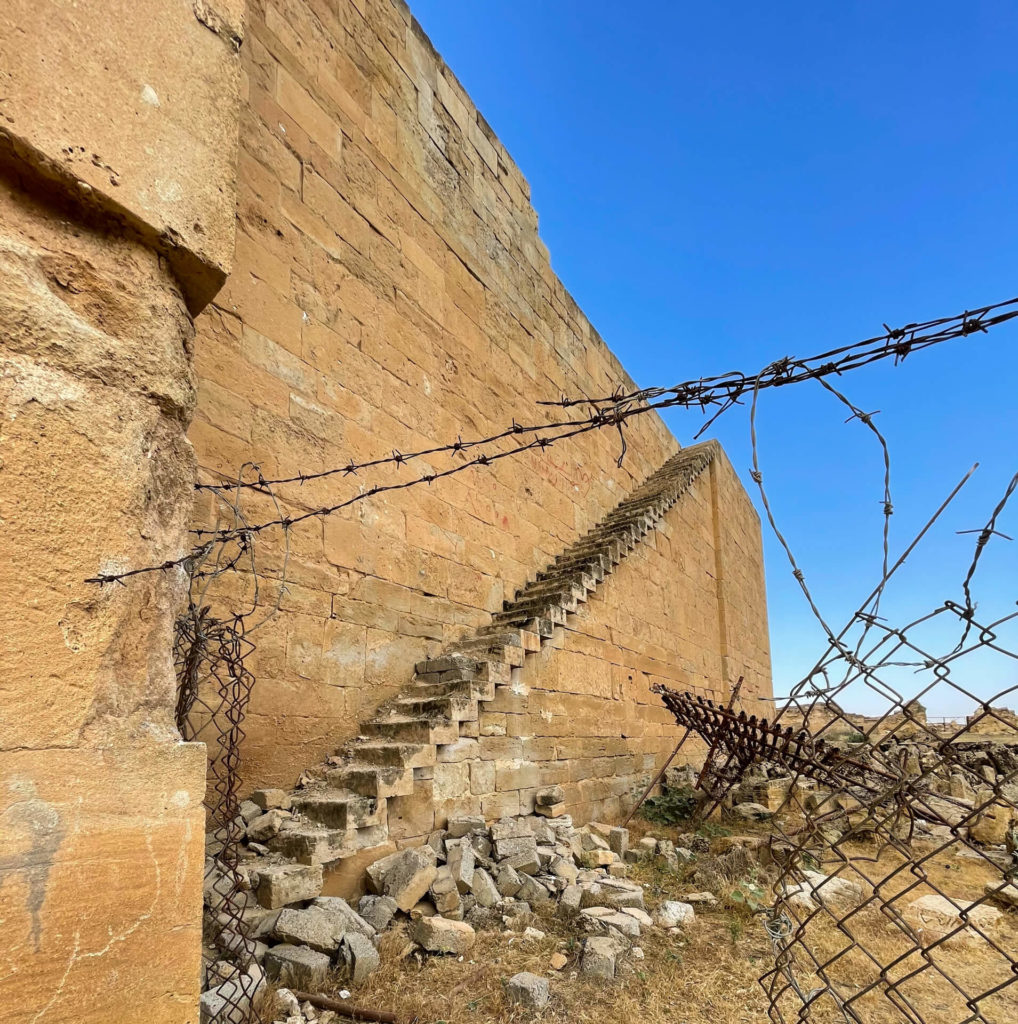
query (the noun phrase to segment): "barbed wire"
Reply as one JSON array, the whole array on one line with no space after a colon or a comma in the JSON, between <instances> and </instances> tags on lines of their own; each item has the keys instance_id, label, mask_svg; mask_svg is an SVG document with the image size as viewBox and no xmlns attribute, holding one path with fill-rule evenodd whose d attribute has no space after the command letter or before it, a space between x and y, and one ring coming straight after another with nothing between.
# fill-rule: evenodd
<instances>
[{"instance_id":1,"label":"barbed wire","mask_svg":"<svg viewBox=\"0 0 1018 1024\"><path fill-rule=\"evenodd\" d=\"M269 491L282 485L307 483L337 475L350 476L362 470L391 466L398 468L416 460L441 454L460 455L473 449L491 447L511 437L534 435L530 440L501 451L485 452L454 466L400 482L374 485L341 501L310 508L298 515L279 515L267 520L228 528L194 529L197 542L185 555L151 565L90 577L86 582L99 585L122 584L136 575L190 567L209 558L223 542L245 542L261 531L277 528L286 531L307 520L326 518L369 498L436 482L473 468L486 467L530 451L545 451L548 447L608 426L618 429L622 444L619 465L627 452L624 424L636 416L669 408L718 408L695 436L697 437L748 393L756 397L760 391L812 379L820 380L887 359L899 364L906 356L947 341L985 332L1018 316L1018 297L950 316L886 330L885 334L803 358L782 357L751 376L738 372L701 378L668 388L649 388L597 398L562 398L557 401L539 401L537 405L570 408L587 403L594 408L591 414L563 421L524 425L517 423L480 439L461 440L408 453L394 451L388 456L314 472L267 478L258 470L252 480L239 479L229 485L239 490ZM197 483L196 490L214 490L224 484ZM848 403L857 418L870 416ZM890 512L889 497L885 497L888 516Z\"/></svg>"}]
</instances>

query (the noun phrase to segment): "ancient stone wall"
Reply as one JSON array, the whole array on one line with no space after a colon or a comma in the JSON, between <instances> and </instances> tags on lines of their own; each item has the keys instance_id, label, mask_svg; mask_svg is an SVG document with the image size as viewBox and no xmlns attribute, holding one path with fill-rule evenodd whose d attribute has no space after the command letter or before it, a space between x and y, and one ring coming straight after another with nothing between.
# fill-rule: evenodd
<instances>
[{"instance_id":1,"label":"ancient stone wall","mask_svg":"<svg viewBox=\"0 0 1018 1024\"><path fill-rule=\"evenodd\" d=\"M192 492L195 459L184 433L195 403L192 314L225 278L231 260L238 59L227 3L190 3L75 5L16 0L0 9L0 579L0 912L4 933L0 961L0 1017L9 1022L196 1022L200 959L205 769L204 747L181 743L174 725L171 623L181 596L182 574L157 574L104 590L84 581L99 572L141 567L181 554Z\"/></svg>"},{"instance_id":2,"label":"ancient stone wall","mask_svg":"<svg viewBox=\"0 0 1018 1024\"><path fill-rule=\"evenodd\" d=\"M525 179L402 3L305 0L253 0L248 11L244 61L247 98L241 116L236 272L199 325L196 358L200 379L198 412L190 433L206 480L254 458L267 476L305 472L485 434L542 416L536 399L608 392L631 381L550 269ZM358 722L412 679L413 664L486 621L518 587L610 509L677 448L661 421L648 415L628 428L629 452L618 469L619 434L604 432L437 484L362 502L352 511L294 529L282 612L256 635L256 685L244 754L247 784L291 785L301 770L357 731ZM696 663L697 686L724 689L713 554L718 545L710 509L717 506L718 530L749 534L750 558L732 557L730 590L749 584L756 612L747 614L736 597L725 629L726 656L752 660L763 687L769 687L758 528L736 482L725 482L722 499L706 495L696 527L676 535L649 585L655 596L666 595L684 560L698 567L686 584L683 621L699 623L669 663ZM400 477L379 473L280 488L280 494L295 513ZM633 650L660 640L639 615L631 617L629 644ZM279 543L265 537L258 555L270 576L279 568ZM674 631L660 642L680 643Z\"/></svg>"}]
</instances>

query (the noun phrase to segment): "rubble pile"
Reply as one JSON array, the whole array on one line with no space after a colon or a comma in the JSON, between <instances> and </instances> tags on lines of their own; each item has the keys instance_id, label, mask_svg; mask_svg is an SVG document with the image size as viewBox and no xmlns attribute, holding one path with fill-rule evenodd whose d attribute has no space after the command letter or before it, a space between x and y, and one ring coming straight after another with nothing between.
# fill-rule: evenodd
<instances>
[{"instance_id":1,"label":"rubble pile","mask_svg":"<svg viewBox=\"0 0 1018 1024\"><path fill-rule=\"evenodd\" d=\"M914 839L948 841L956 835L979 844L993 856L995 848L1003 867L1018 854L1018 744L982 740L884 736L875 746L865 742L842 740L834 743L862 765L872 760L874 767L886 775L891 765L907 780L914 779L919 798L909 802L915 818ZM748 821L763 821L780 811L793 809L796 803L807 811L842 812L826 817L825 830L844 834L867 827L869 794L851 787L835 792L772 765L761 764L746 773L728 795L723 805L730 816ZM665 784L677 789L691 790L694 779L690 768L669 769Z\"/></svg>"},{"instance_id":2,"label":"rubble pile","mask_svg":"<svg viewBox=\"0 0 1018 1024\"><path fill-rule=\"evenodd\" d=\"M694 855L669 841L644 838L630 848L628 830L594 823L578 828L562 810L556 786L538 795L538 815L487 822L477 815L453 818L422 845L401 850L372 863L367 870L368 893L354 907L342 898L323 895L322 867L292 863L262 847L250 836L262 834L262 818L287 815L286 807L264 807L275 798L264 790L254 795L260 815L242 806L250 840L239 868L245 889L241 896L241 916L254 945L254 971L263 970L266 979L299 991L317 991L337 969L356 984L379 966L378 945L381 934L402 921L413 944L426 954L468 956L478 931L518 931L524 939L545 937L533 926L535 911L553 912L576 927L584 938L579 971L609 979L648 928L676 931L696 918L692 904L670 901L650 911L641 886L627 878L630 864L653 859L674 868ZM518 975L509 986L510 998L532 1008L541 1006L547 986ZM215 866L210 861L205 899L215 903Z\"/></svg>"}]
</instances>

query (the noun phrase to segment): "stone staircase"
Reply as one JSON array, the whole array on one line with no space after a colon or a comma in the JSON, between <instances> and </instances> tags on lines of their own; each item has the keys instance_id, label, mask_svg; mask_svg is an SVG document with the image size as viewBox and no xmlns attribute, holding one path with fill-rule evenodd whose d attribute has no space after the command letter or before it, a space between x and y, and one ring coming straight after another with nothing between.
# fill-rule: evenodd
<instances>
[{"instance_id":1,"label":"stone staircase","mask_svg":"<svg viewBox=\"0 0 1018 1024\"><path fill-rule=\"evenodd\" d=\"M709 441L686 448L674 455L605 518L516 593L493 618L493 623L434 657L417 664L414 680L394 699L385 704L361 727L361 735L350 741L328 762L304 773L303 784L290 795L294 818L268 843L272 850L298 863L327 865L361 850L388 843L387 800L414 796L416 779L437 763L441 747L478 735L480 704L494 699L497 687L508 686L528 655L537 651L659 522L721 449L715 441Z\"/></svg>"}]
</instances>

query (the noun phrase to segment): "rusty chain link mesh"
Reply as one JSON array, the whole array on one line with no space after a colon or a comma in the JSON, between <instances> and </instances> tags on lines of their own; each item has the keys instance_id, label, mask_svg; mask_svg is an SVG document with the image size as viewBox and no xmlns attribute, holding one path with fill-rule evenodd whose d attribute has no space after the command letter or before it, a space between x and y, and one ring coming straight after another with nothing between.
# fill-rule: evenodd
<instances>
[{"instance_id":1,"label":"rusty chain link mesh","mask_svg":"<svg viewBox=\"0 0 1018 1024\"><path fill-rule=\"evenodd\" d=\"M245 913L250 899L247 880L238 868L245 827L239 808L241 745L245 736L243 726L255 679L246 662L255 649L251 634L277 611L285 588L289 532L284 530L282 568L274 582L275 602L262 603L260 576L266 575L266 567L255 564L255 537L246 531L247 516L242 505L245 477L260 477L257 466L245 463L234 483L206 488L214 493L216 521L231 532L228 540L203 550L184 564L190 581L187 607L176 621L173 650L177 682L176 721L183 740L203 742L207 747L206 820L206 857L204 874L202 1024L260 1024L256 1001L265 983ZM279 510L270 487L258 489ZM212 607L234 610L217 616Z\"/></svg>"},{"instance_id":2,"label":"rusty chain link mesh","mask_svg":"<svg viewBox=\"0 0 1018 1024\"><path fill-rule=\"evenodd\" d=\"M837 636L830 633L826 652L769 721L660 686L656 688L681 727L702 738L717 752L701 784L701 817L748 794L769 802L772 828L760 856L770 870L770 899L758 911L773 948L773 965L762 977L772 1021L960 1024L977 1021L998 1024L1018 1019L1018 916L1005 910L1018 906L1018 720L1006 707L1018 697L1018 614L1013 603L994 619L977 616L970 585L988 540L997 535L996 521L1018 484L1016 475L979 537L959 602L949 600L900 626L875 613L891 570L868 601ZM956 719L926 718L928 704L960 709ZM844 710L851 704L870 712L864 715Z\"/></svg>"}]
</instances>

